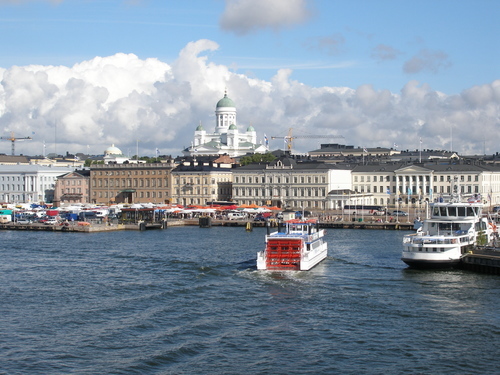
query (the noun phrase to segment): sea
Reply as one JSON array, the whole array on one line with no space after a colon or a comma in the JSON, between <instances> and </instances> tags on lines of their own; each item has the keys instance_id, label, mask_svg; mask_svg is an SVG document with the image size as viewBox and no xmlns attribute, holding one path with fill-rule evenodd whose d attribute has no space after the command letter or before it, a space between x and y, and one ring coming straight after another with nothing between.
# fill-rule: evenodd
<instances>
[{"instance_id":1,"label":"sea","mask_svg":"<svg viewBox=\"0 0 500 375\"><path fill-rule=\"evenodd\" d=\"M0 374L489 374L500 373L500 277L460 270L428 271L408 269L400 259L403 231L332 229L327 231L329 257L310 271L269 272L256 270L256 252L264 248L265 228L255 228L250 233L241 227L171 227L164 230L126 231L99 233L82 233L15 231L0 231Z\"/></svg>"}]
</instances>

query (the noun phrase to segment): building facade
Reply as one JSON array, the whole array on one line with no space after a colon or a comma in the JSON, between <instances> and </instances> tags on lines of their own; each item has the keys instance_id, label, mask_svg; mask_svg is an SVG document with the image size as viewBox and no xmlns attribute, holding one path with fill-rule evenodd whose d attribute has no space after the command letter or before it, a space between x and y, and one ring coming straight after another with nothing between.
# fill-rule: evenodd
<instances>
[{"instance_id":1,"label":"building facade","mask_svg":"<svg viewBox=\"0 0 500 375\"><path fill-rule=\"evenodd\" d=\"M352 170L353 188L354 193L350 199L350 204L359 204L407 207L413 205L420 205L450 196L451 191L451 182L455 176L458 176L462 196L467 199L469 197L480 197L484 204L500 205L500 169L497 165L483 164L469 164L452 162L442 163L430 163L402 164L398 163L392 164L362 165L357 166Z\"/></svg>"},{"instance_id":2,"label":"building facade","mask_svg":"<svg viewBox=\"0 0 500 375\"><path fill-rule=\"evenodd\" d=\"M174 166L169 162L167 163L135 163L113 164L102 164L92 165L90 173L90 197L91 203L97 203L109 205L123 203L123 204L146 203L167 204L171 202L172 191L171 186L171 172Z\"/></svg>"},{"instance_id":3,"label":"building facade","mask_svg":"<svg viewBox=\"0 0 500 375\"><path fill-rule=\"evenodd\" d=\"M230 201L232 198L232 190L233 170L231 164L214 161L207 162L194 160L183 162L172 171L172 187L173 193L172 202L181 205L206 205L210 202L219 201Z\"/></svg>"},{"instance_id":4,"label":"building facade","mask_svg":"<svg viewBox=\"0 0 500 375\"><path fill-rule=\"evenodd\" d=\"M90 203L90 170L75 170L77 171L70 172L57 178L54 193L54 205L58 206L66 204L79 203L85 204L86 203Z\"/></svg>"},{"instance_id":5,"label":"building facade","mask_svg":"<svg viewBox=\"0 0 500 375\"><path fill-rule=\"evenodd\" d=\"M351 189L351 171L331 164L312 162L298 162L292 158L279 158L268 164L251 164L235 169L233 173L233 201L238 204L252 204L274 206L282 208L300 208L314 210L323 210L332 209L332 203L328 198L329 191Z\"/></svg>"},{"instance_id":6,"label":"building facade","mask_svg":"<svg viewBox=\"0 0 500 375\"><path fill-rule=\"evenodd\" d=\"M74 168L68 166L64 167L51 165L27 164L19 165L0 165L0 202L5 203L52 203L54 199L54 191L57 178L62 175L74 171Z\"/></svg>"}]
</instances>

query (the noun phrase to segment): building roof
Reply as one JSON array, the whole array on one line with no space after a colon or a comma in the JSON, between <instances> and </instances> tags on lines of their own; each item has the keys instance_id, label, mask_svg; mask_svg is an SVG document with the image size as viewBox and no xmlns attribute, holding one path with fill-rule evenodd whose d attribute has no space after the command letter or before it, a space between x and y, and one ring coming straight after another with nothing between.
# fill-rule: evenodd
<instances>
[{"instance_id":1,"label":"building roof","mask_svg":"<svg viewBox=\"0 0 500 375\"><path fill-rule=\"evenodd\" d=\"M216 106L217 108L224 107L235 107L235 105L233 101L228 97L227 96L227 92L226 92L223 98L219 100Z\"/></svg>"},{"instance_id":2,"label":"building roof","mask_svg":"<svg viewBox=\"0 0 500 375\"><path fill-rule=\"evenodd\" d=\"M27 157L26 156L10 155L0 155L0 164L7 163L15 164L20 163L28 163L29 161Z\"/></svg>"}]
</instances>

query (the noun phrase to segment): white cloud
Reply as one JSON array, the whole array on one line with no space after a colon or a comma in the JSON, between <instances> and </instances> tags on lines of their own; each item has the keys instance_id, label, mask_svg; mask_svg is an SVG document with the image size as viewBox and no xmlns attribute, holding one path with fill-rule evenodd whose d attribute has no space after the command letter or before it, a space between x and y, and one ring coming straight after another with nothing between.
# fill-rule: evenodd
<instances>
[{"instance_id":1,"label":"white cloud","mask_svg":"<svg viewBox=\"0 0 500 375\"><path fill-rule=\"evenodd\" d=\"M222 29L233 32L237 34L245 34L262 29L279 29L296 25L305 21L309 18L310 14L305 0L226 0L226 7L220 19L219 23Z\"/></svg>"},{"instance_id":2,"label":"white cloud","mask_svg":"<svg viewBox=\"0 0 500 375\"><path fill-rule=\"evenodd\" d=\"M33 155L42 153L45 140L48 152L86 152L89 144L91 153L101 153L112 143L127 153L134 154L138 139L140 155L153 155L156 148L174 156L180 155L183 148L190 145L196 127L201 121L207 131L214 131L214 107L226 90L237 106L239 130L244 131L251 122L260 136L286 135L291 127L296 135L344 135L346 144L367 147L391 147L395 142L403 149L417 149L421 136L424 148L449 149L453 133L453 148L462 153L482 153L484 145L489 153L498 151L498 142L493 135L498 134L500 106L500 80L470 88L457 95L450 96L433 90L428 84L410 81L397 93L375 89L368 83L355 89L346 87L311 87L292 79L293 69L280 69L269 82L231 72L229 67L212 63L208 57L218 49L217 42L200 40L186 45L172 65L153 59L143 60L132 54L121 54L84 61L71 67L55 66L29 66L0 69L0 135L7 135L13 131L17 137L33 136L33 141L16 144L16 152ZM319 148L319 143L339 143L338 139L297 139L293 148L301 152ZM10 154L10 143L0 142L0 152ZM271 140L271 148L283 148L282 142Z\"/></svg>"}]
</instances>

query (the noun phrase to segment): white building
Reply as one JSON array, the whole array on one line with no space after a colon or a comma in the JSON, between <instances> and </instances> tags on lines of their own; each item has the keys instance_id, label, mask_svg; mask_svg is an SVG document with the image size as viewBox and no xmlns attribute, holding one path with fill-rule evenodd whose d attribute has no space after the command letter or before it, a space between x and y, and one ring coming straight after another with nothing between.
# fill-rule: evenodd
<instances>
[{"instance_id":1,"label":"white building","mask_svg":"<svg viewBox=\"0 0 500 375\"><path fill-rule=\"evenodd\" d=\"M224 97L217 102L215 113L216 122L214 133L208 133L201 124L195 130L193 145L183 150L184 156L221 155L227 154L231 157L236 157L245 155L249 153L265 153L267 150L265 146L257 143L257 136L255 130L251 124L246 128L246 132L240 132L237 125L235 104L225 93Z\"/></svg>"},{"instance_id":2,"label":"white building","mask_svg":"<svg viewBox=\"0 0 500 375\"><path fill-rule=\"evenodd\" d=\"M74 167L67 166L63 167L59 166L31 164L32 165L0 165L0 202L5 203L37 203L44 202L49 203L53 202L55 185L58 176L74 171Z\"/></svg>"},{"instance_id":3,"label":"white building","mask_svg":"<svg viewBox=\"0 0 500 375\"><path fill-rule=\"evenodd\" d=\"M300 208L318 211L333 209L335 202L329 199L329 192L334 191L351 190L351 170L330 164L314 162L301 162L288 158L279 158L268 164L250 164L233 170L233 201L238 204L252 204L277 206L281 208Z\"/></svg>"}]
</instances>

